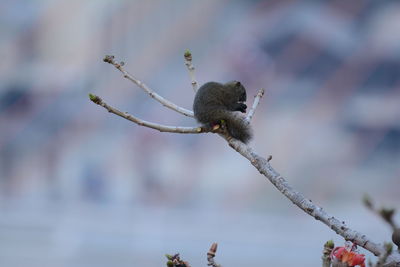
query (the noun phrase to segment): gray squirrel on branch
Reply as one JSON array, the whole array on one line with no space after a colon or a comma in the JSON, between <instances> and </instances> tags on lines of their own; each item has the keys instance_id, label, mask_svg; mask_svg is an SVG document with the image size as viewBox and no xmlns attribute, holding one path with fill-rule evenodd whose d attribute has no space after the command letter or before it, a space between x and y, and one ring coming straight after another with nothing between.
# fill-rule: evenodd
<instances>
[{"instance_id":1,"label":"gray squirrel on branch","mask_svg":"<svg viewBox=\"0 0 400 267\"><path fill-rule=\"evenodd\" d=\"M228 133L234 138L246 143L250 141L252 137L252 131L248 121L238 112L246 113L247 105L243 103L246 101L246 90L242 84L238 81L232 81L224 84L213 82L208 82L200 87L196 94L193 105L194 116L197 121L207 126L211 127L224 121L226 125Z\"/></svg>"}]
</instances>

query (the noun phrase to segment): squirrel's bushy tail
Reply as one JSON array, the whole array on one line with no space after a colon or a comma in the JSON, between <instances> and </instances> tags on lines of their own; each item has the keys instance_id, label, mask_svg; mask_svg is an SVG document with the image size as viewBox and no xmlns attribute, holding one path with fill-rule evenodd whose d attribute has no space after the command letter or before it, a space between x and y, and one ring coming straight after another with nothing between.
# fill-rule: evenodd
<instances>
[{"instance_id":1,"label":"squirrel's bushy tail","mask_svg":"<svg viewBox=\"0 0 400 267\"><path fill-rule=\"evenodd\" d=\"M246 121L244 116L243 116L238 112L232 112L223 110L219 110L214 112L214 115L218 115L219 116L215 116L220 118L220 120L224 120L226 123L227 130L232 137L241 141L244 143L248 143L252 138L253 134L252 135L252 130L248 121Z\"/></svg>"}]
</instances>

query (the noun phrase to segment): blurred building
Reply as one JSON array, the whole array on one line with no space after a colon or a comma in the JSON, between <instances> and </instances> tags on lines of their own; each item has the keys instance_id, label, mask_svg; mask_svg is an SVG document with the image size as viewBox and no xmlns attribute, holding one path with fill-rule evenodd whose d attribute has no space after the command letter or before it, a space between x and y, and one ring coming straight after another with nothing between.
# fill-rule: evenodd
<instances>
[{"instance_id":1,"label":"blurred building","mask_svg":"<svg viewBox=\"0 0 400 267\"><path fill-rule=\"evenodd\" d=\"M251 145L262 155L273 155L273 165L296 188L356 229L380 242L389 240L389 228L362 208L361 197L367 192L379 203L394 207L399 204L400 172L400 4L396 1L206 1L46 1L3 1L0 10L0 47L2 61L0 72L0 266L133 266L137 265L158 266L165 263L164 254L177 252L194 265L205 264L205 253L212 242L220 242L217 259L224 266L269 265L274 266L319 265L323 242L333 237L338 244L343 241L327 229L293 207L243 158L232 150L216 135L181 135L165 134L138 126L108 113L88 100L89 91L99 95L111 105L147 120L170 125L195 126L195 121L165 109L128 81L115 68L101 61L104 54L112 54L126 63L126 69L165 97L186 108L191 108L193 93L183 61L183 51L192 50L198 82L240 80L248 89L249 101L259 88L266 88L266 94L253 119L255 138ZM283 259L275 255L291 255Z\"/></svg>"}]
</instances>

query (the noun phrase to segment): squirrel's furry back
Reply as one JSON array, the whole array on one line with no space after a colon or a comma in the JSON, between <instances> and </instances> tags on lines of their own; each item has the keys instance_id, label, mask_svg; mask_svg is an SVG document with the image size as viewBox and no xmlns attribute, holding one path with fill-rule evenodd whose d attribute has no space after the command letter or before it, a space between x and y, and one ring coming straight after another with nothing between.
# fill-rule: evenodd
<instances>
[{"instance_id":1,"label":"squirrel's furry back","mask_svg":"<svg viewBox=\"0 0 400 267\"><path fill-rule=\"evenodd\" d=\"M210 126L214 124L220 124L222 120L225 121L226 126L229 133L232 137L246 143L252 138L252 131L250 125L240 113L239 111L244 112L247 106L243 103L246 99L246 93L245 89L241 83L236 81L223 84L215 82L209 82L200 87L196 94L193 105L194 115L198 122Z\"/></svg>"}]
</instances>

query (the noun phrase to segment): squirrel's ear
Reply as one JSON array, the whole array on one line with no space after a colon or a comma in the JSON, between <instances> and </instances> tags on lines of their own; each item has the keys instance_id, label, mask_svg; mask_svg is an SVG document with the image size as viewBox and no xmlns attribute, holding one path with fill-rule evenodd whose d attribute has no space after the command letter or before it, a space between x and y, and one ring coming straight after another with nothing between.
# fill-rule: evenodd
<instances>
[{"instance_id":1,"label":"squirrel's ear","mask_svg":"<svg viewBox=\"0 0 400 267\"><path fill-rule=\"evenodd\" d=\"M240 87L241 85L242 84L238 81L236 81L235 86Z\"/></svg>"}]
</instances>

